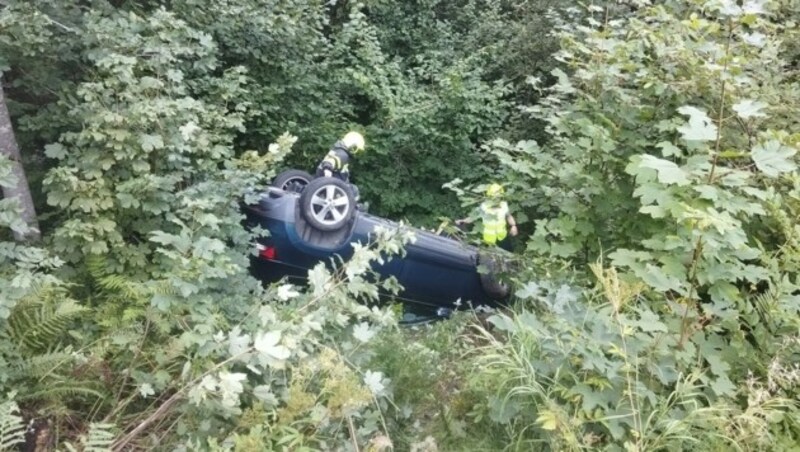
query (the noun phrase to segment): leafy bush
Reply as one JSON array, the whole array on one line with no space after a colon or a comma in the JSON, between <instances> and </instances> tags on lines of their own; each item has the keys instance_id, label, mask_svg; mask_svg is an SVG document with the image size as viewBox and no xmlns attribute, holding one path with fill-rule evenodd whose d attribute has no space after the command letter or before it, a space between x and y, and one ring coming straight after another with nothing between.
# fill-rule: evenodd
<instances>
[{"instance_id":1,"label":"leafy bush","mask_svg":"<svg viewBox=\"0 0 800 452\"><path fill-rule=\"evenodd\" d=\"M730 1L630 2L543 14L563 2L326 2L266 0L107 2L9 0L0 13L0 60L28 167L43 175L48 203L41 245L0 242L0 389L15 401L0 404L0 448L18 443L25 423L62 449L326 450L671 449L792 449L798 434L798 288L800 189L797 176L797 8L792 2ZM379 213L430 220L476 200L468 191L441 192L441 182L456 179L477 190L489 179L505 182L516 217L532 233L510 279L517 283L515 308L410 331L398 330L392 310L378 307L378 290L397 290L394 280L375 283L369 264L402 252L406 231L381 231L369 244L357 244L354 259L312 269L307 289L282 282L265 288L247 274L252 241L261 231L244 230L239 202L251 202L280 165L312 167L339 134L353 126L366 132L372 150L354 162L354 177ZM0 227L20 229L16 205L0 202ZM502 140L477 148L489 136L540 138L546 123L547 137L513 144ZM0 185L15 184L7 159L0 159ZM511 101L536 100L519 114L511 112ZM556 39L562 47L551 59L543 56ZM555 60L561 65L547 77L539 74Z\"/></svg>"},{"instance_id":2,"label":"leafy bush","mask_svg":"<svg viewBox=\"0 0 800 452\"><path fill-rule=\"evenodd\" d=\"M491 420L509 426L507 442L518 448L569 450L617 445L633 450L685 449L712 450L735 448L758 451L775 442L775 434L784 429L796 432L798 407L794 398L797 382L781 387L766 381L786 377L794 371L778 370L759 377L738 365L742 348L736 339L702 330L694 333L691 344L680 345L681 311L650 310L642 295L646 285L625 283L614 270L594 267L600 285L588 300L580 296L581 292L567 285L528 287L524 297L542 307L534 310L520 309L516 314L499 314L488 319L493 327L479 329L488 345L475 351L475 360L483 370L473 380L473 384L492 395L486 409ZM796 336L783 343L796 346Z\"/></svg>"},{"instance_id":3,"label":"leafy bush","mask_svg":"<svg viewBox=\"0 0 800 452\"><path fill-rule=\"evenodd\" d=\"M527 109L549 125L550 141L543 147L534 142L498 142L491 148L520 208L538 219L527 247L530 254L569 259L578 267L607 256L614 267L592 266L600 290L585 298L580 269L574 275L575 285L548 287L540 281L526 283L517 295L537 305L491 319L502 339L482 330L490 344L478 359L487 369L475 380L478 386L495 394L486 408L493 420L509 426L508 441L518 446L563 449L617 446L630 450L673 449L762 449L769 444L787 448L797 430L796 382L776 386L768 381L795 381L798 305L792 228L784 221L795 212L797 134L787 128L787 117L800 100L796 76L788 69L779 37L789 29L772 14L781 5L700 1L653 5L642 4L619 16L611 9L591 7L584 26L561 28L562 50L556 55L569 72L554 70L557 81L540 104Z\"/></svg>"}]
</instances>

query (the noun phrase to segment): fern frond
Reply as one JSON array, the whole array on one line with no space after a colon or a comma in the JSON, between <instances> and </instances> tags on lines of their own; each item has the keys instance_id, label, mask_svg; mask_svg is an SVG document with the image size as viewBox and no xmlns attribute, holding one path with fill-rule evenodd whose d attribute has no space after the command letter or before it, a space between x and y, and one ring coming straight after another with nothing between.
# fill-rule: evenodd
<instances>
[{"instance_id":1,"label":"fern frond","mask_svg":"<svg viewBox=\"0 0 800 452\"><path fill-rule=\"evenodd\" d=\"M111 446L115 436L111 431L116 427L112 424L104 424L92 423L88 432L85 438L83 438L84 452L103 452L111 450Z\"/></svg>"},{"instance_id":2,"label":"fern frond","mask_svg":"<svg viewBox=\"0 0 800 452\"><path fill-rule=\"evenodd\" d=\"M79 448L68 442L63 445L68 452L76 452L80 450L84 452L103 452L110 451L114 438L114 434L110 432L116 427L112 424L103 424L91 423L89 431L86 435L82 435L80 439Z\"/></svg>"},{"instance_id":3,"label":"fern frond","mask_svg":"<svg viewBox=\"0 0 800 452\"><path fill-rule=\"evenodd\" d=\"M778 305L780 293L773 289L771 289L766 292L756 295L753 299L753 305L759 316L762 322L769 322L771 319L771 313L775 310Z\"/></svg>"},{"instance_id":4,"label":"fern frond","mask_svg":"<svg viewBox=\"0 0 800 452\"><path fill-rule=\"evenodd\" d=\"M32 350L47 350L57 343L59 337L67 331L70 322L78 316L88 310L73 300L67 299L54 306L50 303L31 301L17 305L8 320L9 328L9 338L20 346Z\"/></svg>"},{"instance_id":5,"label":"fern frond","mask_svg":"<svg viewBox=\"0 0 800 452\"><path fill-rule=\"evenodd\" d=\"M101 255L88 255L85 260L85 265L88 272L91 277L95 280L99 280L108 275L108 263L106 257Z\"/></svg>"},{"instance_id":6,"label":"fern frond","mask_svg":"<svg viewBox=\"0 0 800 452\"><path fill-rule=\"evenodd\" d=\"M46 386L38 389L29 390L24 393L16 397L21 400L38 400L61 401L68 398L83 397L89 398L101 401L107 398L103 393L90 387L93 384L89 382L76 382L66 381L56 383L48 382Z\"/></svg>"},{"instance_id":7,"label":"fern frond","mask_svg":"<svg viewBox=\"0 0 800 452\"><path fill-rule=\"evenodd\" d=\"M0 451L11 450L16 445L24 442L25 432L25 425L21 416L18 415L18 407L16 403L12 401L0 403Z\"/></svg>"},{"instance_id":8,"label":"fern frond","mask_svg":"<svg viewBox=\"0 0 800 452\"><path fill-rule=\"evenodd\" d=\"M55 371L62 366L73 363L74 359L72 355L67 351L50 351L21 358L13 363L13 377L17 378L42 379L48 376L54 375Z\"/></svg>"},{"instance_id":9,"label":"fern frond","mask_svg":"<svg viewBox=\"0 0 800 452\"><path fill-rule=\"evenodd\" d=\"M147 292L145 288L140 284L130 280L124 275L114 274L112 275L105 276L97 280L98 286L104 291L111 295L121 296L130 300L138 300L144 298Z\"/></svg>"}]
</instances>

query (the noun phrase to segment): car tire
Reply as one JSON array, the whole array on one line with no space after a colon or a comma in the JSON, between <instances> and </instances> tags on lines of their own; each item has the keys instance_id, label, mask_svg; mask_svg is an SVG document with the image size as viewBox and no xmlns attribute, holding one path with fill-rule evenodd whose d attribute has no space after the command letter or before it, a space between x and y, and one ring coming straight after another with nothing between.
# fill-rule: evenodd
<instances>
[{"instance_id":1,"label":"car tire","mask_svg":"<svg viewBox=\"0 0 800 452\"><path fill-rule=\"evenodd\" d=\"M301 212L306 221L313 227L321 231L334 231L340 229L350 221L356 209L356 200L348 183L336 178L322 177L311 180L302 192L300 199Z\"/></svg>"},{"instance_id":2,"label":"car tire","mask_svg":"<svg viewBox=\"0 0 800 452\"><path fill-rule=\"evenodd\" d=\"M272 180L272 186L283 190L289 192L301 193L308 184L313 178L308 172L294 169L290 169L279 174Z\"/></svg>"},{"instance_id":3,"label":"car tire","mask_svg":"<svg viewBox=\"0 0 800 452\"><path fill-rule=\"evenodd\" d=\"M507 298L510 292L509 285L499 280L497 274L500 269L500 265L496 261L497 258L485 253L480 253L478 261L479 265L486 268L486 273L479 273L479 277L481 285L485 293L491 298L495 300L501 300Z\"/></svg>"}]
</instances>

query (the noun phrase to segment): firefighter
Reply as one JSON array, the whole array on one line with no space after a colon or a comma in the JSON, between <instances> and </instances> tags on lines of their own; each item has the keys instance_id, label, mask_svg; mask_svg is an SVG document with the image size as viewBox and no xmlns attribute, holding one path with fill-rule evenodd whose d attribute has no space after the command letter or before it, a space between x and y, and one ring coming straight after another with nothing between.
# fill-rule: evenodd
<instances>
[{"instance_id":1,"label":"firefighter","mask_svg":"<svg viewBox=\"0 0 800 452\"><path fill-rule=\"evenodd\" d=\"M486 199L480 204L480 217L483 224L482 239L485 244L494 246L494 244L508 251L511 251L511 244L510 237L518 235L518 231L515 219L510 213L508 205L503 199L504 189L500 184L493 183L486 189ZM455 221L457 225L472 223L472 219L467 218Z\"/></svg>"},{"instance_id":2,"label":"firefighter","mask_svg":"<svg viewBox=\"0 0 800 452\"><path fill-rule=\"evenodd\" d=\"M365 145L364 137L359 132L351 131L346 134L342 139L336 142L323 159L318 166L316 170L316 176L335 177L349 183L349 164L350 158L364 149Z\"/></svg>"}]
</instances>

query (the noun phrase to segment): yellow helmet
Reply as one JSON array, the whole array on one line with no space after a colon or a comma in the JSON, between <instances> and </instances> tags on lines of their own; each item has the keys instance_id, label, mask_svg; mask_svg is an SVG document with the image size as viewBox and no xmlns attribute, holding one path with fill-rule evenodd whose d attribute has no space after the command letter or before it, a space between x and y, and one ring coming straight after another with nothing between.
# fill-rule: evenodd
<instances>
[{"instance_id":1,"label":"yellow helmet","mask_svg":"<svg viewBox=\"0 0 800 452\"><path fill-rule=\"evenodd\" d=\"M365 146L365 141L363 136L359 133L354 131L350 131L342 138L342 142L348 150L352 150L355 154L363 150Z\"/></svg>"},{"instance_id":2,"label":"yellow helmet","mask_svg":"<svg viewBox=\"0 0 800 452\"><path fill-rule=\"evenodd\" d=\"M487 189L486 192L486 196L490 198L497 198L501 196L504 192L504 189L502 185L496 183L492 183Z\"/></svg>"}]
</instances>

